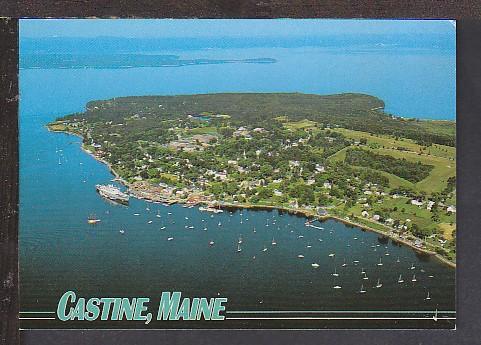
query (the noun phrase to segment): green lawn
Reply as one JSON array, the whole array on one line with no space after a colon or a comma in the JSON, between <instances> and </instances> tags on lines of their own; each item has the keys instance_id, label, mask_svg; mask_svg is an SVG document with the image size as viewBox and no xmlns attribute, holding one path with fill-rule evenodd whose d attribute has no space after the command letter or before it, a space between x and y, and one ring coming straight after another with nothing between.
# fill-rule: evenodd
<instances>
[{"instance_id":1,"label":"green lawn","mask_svg":"<svg viewBox=\"0 0 481 345\"><path fill-rule=\"evenodd\" d=\"M284 123L284 126L289 129L293 130L298 129L302 129L315 128L317 124L317 122L312 121L305 119L304 120L298 121L293 122L293 121L288 122Z\"/></svg>"}]
</instances>

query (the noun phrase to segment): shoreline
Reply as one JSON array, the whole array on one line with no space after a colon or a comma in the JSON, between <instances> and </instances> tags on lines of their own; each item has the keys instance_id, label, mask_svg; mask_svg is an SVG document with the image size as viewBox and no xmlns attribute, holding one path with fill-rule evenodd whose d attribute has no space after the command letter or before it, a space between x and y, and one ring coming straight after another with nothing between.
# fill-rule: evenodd
<instances>
[{"instance_id":1,"label":"shoreline","mask_svg":"<svg viewBox=\"0 0 481 345\"><path fill-rule=\"evenodd\" d=\"M282 206L266 205L259 205L236 203L221 201L216 203L219 207L245 209L263 209L280 210L291 214L300 215L308 219L313 218L321 221L325 221L331 219L342 223L348 225L359 228L362 230L369 231L382 235L396 242L409 247L415 251L423 253L432 256L444 264L452 268L456 268L456 264L436 252L426 249L417 247L409 241L400 238L363 224L357 223L353 221L344 219L339 216L327 214L328 215L320 215L316 212L302 209L293 209ZM47 123L46 127L50 132L57 133L62 133L75 136L81 139L80 149L92 157L97 161L106 165L110 173L115 176L115 180L121 183L125 188L130 189L130 184L126 181L112 168L111 164L102 158L98 157L92 152L86 149L83 142L84 138L82 135L65 130L52 130ZM187 204L187 200L170 198L170 201L181 204ZM149 202L155 201L137 196L133 193L130 193L131 196L139 200L143 200ZM195 204L213 206L214 202L201 201Z\"/></svg>"}]
</instances>

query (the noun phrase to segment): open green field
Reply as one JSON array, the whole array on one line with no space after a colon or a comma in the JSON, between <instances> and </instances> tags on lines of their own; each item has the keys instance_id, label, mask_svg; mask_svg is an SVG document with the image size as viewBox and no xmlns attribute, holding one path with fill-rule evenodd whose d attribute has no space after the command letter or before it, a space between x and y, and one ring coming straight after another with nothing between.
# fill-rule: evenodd
<instances>
[{"instance_id":1,"label":"open green field","mask_svg":"<svg viewBox=\"0 0 481 345\"><path fill-rule=\"evenodd\" d=\"M430 193L441 191L446 187L448 178L456 175L456 162L445 158L423 154L419 155L413 152L407 152L389 149L372 149L373 152L380 154L389 155L397 159L403 158L412 162L420 162L428 165L432 165L433 169L427 178L413 185L415 189L420 190Z\"/></svg>"},{"instance_id":2,"label":"open green field","mask_svg":"<svg viewBox=\"0 0 481 345\"><path fill-rule=\"evenodd\" d=\"M284 126L289 129L293 130L304 129L315 128L317 124L318 123L307 119L303 119L305 120L295 121L291 121L284 123Z\"/></svg>"},{"instance_id":3,"label":"open green field","mask_svg":"<svg viewBox=\"0 0 481 345\"><path fill-rule=\"evenodd\" d=\"M212 127L208 126L210 127L199 127L188 130L188 134L193 134L191 135L200 134L210 134L215 135L217 134L217 130L216 127Z\"/></svg>"},{"instance_id":4,"label":"open green field","mask_svg":"<svg viewBox=\"0 0 481 345\"><path fill-rule=\"evenodd\" d=\"M444 158L450 158L455 159L456 155L456 148L444 145L434 144L426 148L424 146L417 144L414 140L403 138L396 139L395 137L387 135L374 135L366 132L351 130L343 128L336 128L331 130L340 133L346 137L358 141L363 138L367 139L367 144L374 144L386 148L397 149L401 147L414 152L422 152L427 154Z\"/></svg>"},{"instance_id":5,"label":"open green field","mask_svg":"<svg viewBox=\"0 0 481 345\"><path fill-rule=\"evenodd\" d=\"M456 164L455 160L456 156L455 148L442 145L434 144L423 150L422 146L409 139L398 139L385 135L373 135L368 133L340 128L333 130L340 133L347 137L356 140L363 138L367 139L367 145L362 148L378 154L391 156L398 159L405 159L412 162L420 162L428 165L432 165L433 169L427 178L417 183L413 183L392 174L380 172L389 179L391 188L395 188L401 186L410 187L416 190L425 192L429 194L441 191L446 187L448 178L456 175ZM344 148L328 158L332 162L344 161L348 148ZM377 148L372 148L368 146L373 143L377 144ZM409 151L403 151L396 148L403 147Z\"/></svg>"}]
</instances>

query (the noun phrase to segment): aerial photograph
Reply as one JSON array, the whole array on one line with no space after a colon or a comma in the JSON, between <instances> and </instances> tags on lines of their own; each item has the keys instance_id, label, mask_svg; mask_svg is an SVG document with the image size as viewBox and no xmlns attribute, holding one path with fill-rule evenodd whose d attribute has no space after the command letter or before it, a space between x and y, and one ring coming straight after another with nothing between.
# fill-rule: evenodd
<instances>
[{"instance_id":1,"label":"aerial photograph","mask_svg":"<svg viewBox=\"0 0 481 345\"><path fill-rule=\"evenodd\" d=\"M19 220L20 325L24 329L92 328L201 329L397 329L455 328L456 210L456 22L449 20L344 20L322 19L210 20L188 19L24 19L20 21L19 61L20 193ZM150 322L129 319L128 310L117 318L89 321L73 317L69 321L59 320L60 299L68 290L83 298L149 298L154 319ZM180 292L186 298L225 299L221 321L198 316L192 301L193 319L171 308L171 319L154 318L163 292ZM81 315L82 306L69 303L72 315Z\"/></svg>"}]
</instances>

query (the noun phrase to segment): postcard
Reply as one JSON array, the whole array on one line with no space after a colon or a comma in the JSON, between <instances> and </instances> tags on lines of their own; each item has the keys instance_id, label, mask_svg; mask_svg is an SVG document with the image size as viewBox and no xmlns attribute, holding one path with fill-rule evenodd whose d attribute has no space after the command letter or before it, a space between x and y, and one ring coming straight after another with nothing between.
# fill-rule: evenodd
<instances>
[{"instance_id":1,"label":"postcard","mask_svg":"<svg viewBox=\"0 0 481 345\"><path fill-rule=\"evenodd\" d=\"M22 19L19 23L19 140L20 144L19 265L20 329L455 329L456 320L456 22L451 20L403 20L293 19L240 20L160 19Z\"/></svg>"}]
</instances>

